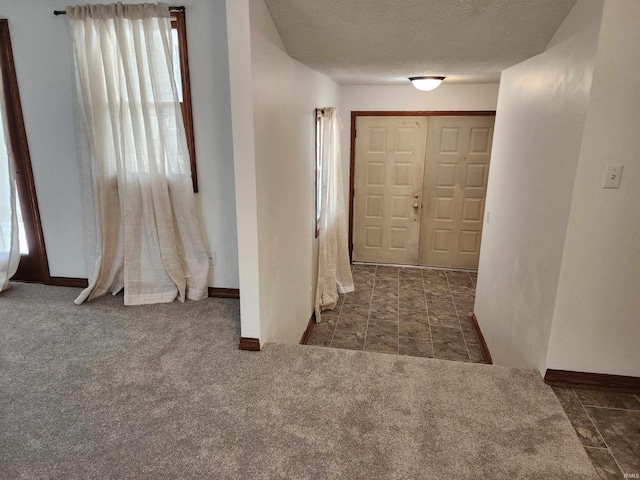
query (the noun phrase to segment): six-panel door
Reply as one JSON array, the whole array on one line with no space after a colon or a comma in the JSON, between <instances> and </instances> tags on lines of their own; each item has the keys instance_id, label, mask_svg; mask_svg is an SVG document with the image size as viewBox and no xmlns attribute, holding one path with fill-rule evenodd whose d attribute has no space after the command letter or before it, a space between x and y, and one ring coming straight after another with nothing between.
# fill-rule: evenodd
<instances>
[{"instance_id":1,"label":"six-panel door","mask_svg":"<svg viewBox=\"0 0 640 480\"><path fill-rule=\"evenodd\" d=\"M478 264L494 122L495 116L434 116L429 119L429 137L427 141L425 173L424 180L425 204L422 211L419 265L464 268L477 268Z\"/></svg>"},{"instance_id":2,"label":"six-panel door","mask_svg":"<svg viewBox=\"0 0 640 480\"><path fill-rule=\"evenodd\" d=\"M420 233L420 206L422 202L422 183L425 153L427 122L426 117L357 117L353 242L353 261L401 264L416 264L418 259L418 244Z\"/></svg>"},{"instance_id":3,"label":"six-panel door","mask_svg":"<svg viewBox=\"0 0 640 480\"><path fill-rule=\"evenodd\" d=\"M494 116L471 116L389 117L359 116L356 127L354 221L353 226L353 261L461 268L477 268L478 264L494 121Z\"/></svg>"}]
</instances>

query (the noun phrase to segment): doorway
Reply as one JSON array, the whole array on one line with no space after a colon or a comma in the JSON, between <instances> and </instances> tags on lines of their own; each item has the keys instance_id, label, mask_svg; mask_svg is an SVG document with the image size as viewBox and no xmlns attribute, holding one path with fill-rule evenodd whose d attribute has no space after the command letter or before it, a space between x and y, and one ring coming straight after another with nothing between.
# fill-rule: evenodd
<instances>
[{"instance_id":1,"label":"doorway","mask_svg":"<svg viewBox=\"0 0 640 480\"><path fill-rule=\"evenodd\" d=\"M353 261L360 262L473 269L478 265L495 111L477 112L352 112L351 186L350 205L351 214L350 235Z\"/></svg>"},{"instance_id":2,"label":"doorway","mask_svg":"<svg viewBox=\"0 0 640 480\"><path fill-rule=\"evenodd\" d=\"M4 140L9 147L11 154L12 167L14 171L17 194L17 209L19 218L20 260L19 267L12 280L42 283L50 283L50 277L35 188L17 80L10 38L8 23L6 19L0 19L0 73L4 94L4 101L6 108L6 116L3 120L7 126L7 136Z\"/></svg>"}]
</instances>

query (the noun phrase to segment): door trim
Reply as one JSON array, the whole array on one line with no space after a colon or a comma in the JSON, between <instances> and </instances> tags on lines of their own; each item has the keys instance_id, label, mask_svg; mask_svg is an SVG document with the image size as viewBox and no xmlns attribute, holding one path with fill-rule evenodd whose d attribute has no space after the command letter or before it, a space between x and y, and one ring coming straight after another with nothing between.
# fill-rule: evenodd
<instances>
[{"instance_id":1,"label":"door trim","mask_svg":"<svg viewBox=\"0 0 640 480\"><path fill-rule=\"evenodd\" d=\"M7 19L0 19L0 58L3 84L6 97L9 137L14 159L15 179L20 197L26 205L21 204L24 224L29 244L28 262L22 255L20 264L13 279L49 284L50 280L50 275L36 193L19 91L10 38L8 23Z\"/></svg>"},{"instance_id":2,"label":"door trim","mask_svg":"<svg viewBox=\"0 0 640 480\"><path fill-rule=\"evenodd\" d=\"M356 121L358 116L450 116L496 116L496 110L485 110L479 111L475 111L351 111L351 126L350 149L350 170L349 193L349 257L352 262L353 242L354 185L355 179L355 155L356 133Z\"/></svg>"}]
</instances>

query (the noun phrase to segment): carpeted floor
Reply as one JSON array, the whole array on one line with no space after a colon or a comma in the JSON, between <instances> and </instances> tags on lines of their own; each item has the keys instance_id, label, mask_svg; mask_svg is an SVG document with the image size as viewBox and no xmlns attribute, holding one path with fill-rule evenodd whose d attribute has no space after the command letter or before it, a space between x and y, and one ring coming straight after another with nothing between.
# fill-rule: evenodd
<instances>
[{"instance_id":1,"label":"carpeted floor","mask_svg":"<svg viewBox=\"0 0 640 480\"><path fill-rule=\"evenodd\" d=\"M312 479L595 479L594 470L552 390L543 384L537 372L438 360L295 345L269 345L260 353L238 352L238 301L214 299L149 307L122 307L122 297L107 297L78 307L71 302L79 290L14 283L14 288L0 295L0 477L75 479L113 478Z\"/></svg>"}]
</instances>

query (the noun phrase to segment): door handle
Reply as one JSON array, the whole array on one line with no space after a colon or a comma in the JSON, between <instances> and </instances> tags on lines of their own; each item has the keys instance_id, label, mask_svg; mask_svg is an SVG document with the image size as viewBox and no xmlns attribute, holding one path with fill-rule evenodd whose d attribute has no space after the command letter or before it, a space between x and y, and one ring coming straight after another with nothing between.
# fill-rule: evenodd
<instances>
[{"instance_id":1,"label":"door handle","mask_svg":"<svg viewBox=\"0 0 640 480\"><path fill-rule=\"evenodd\" d=\"M419 207L419 202L418 204L417 202L413 204L413 208L416 209L420 208Z\"/></svg>"}]
</instances>

